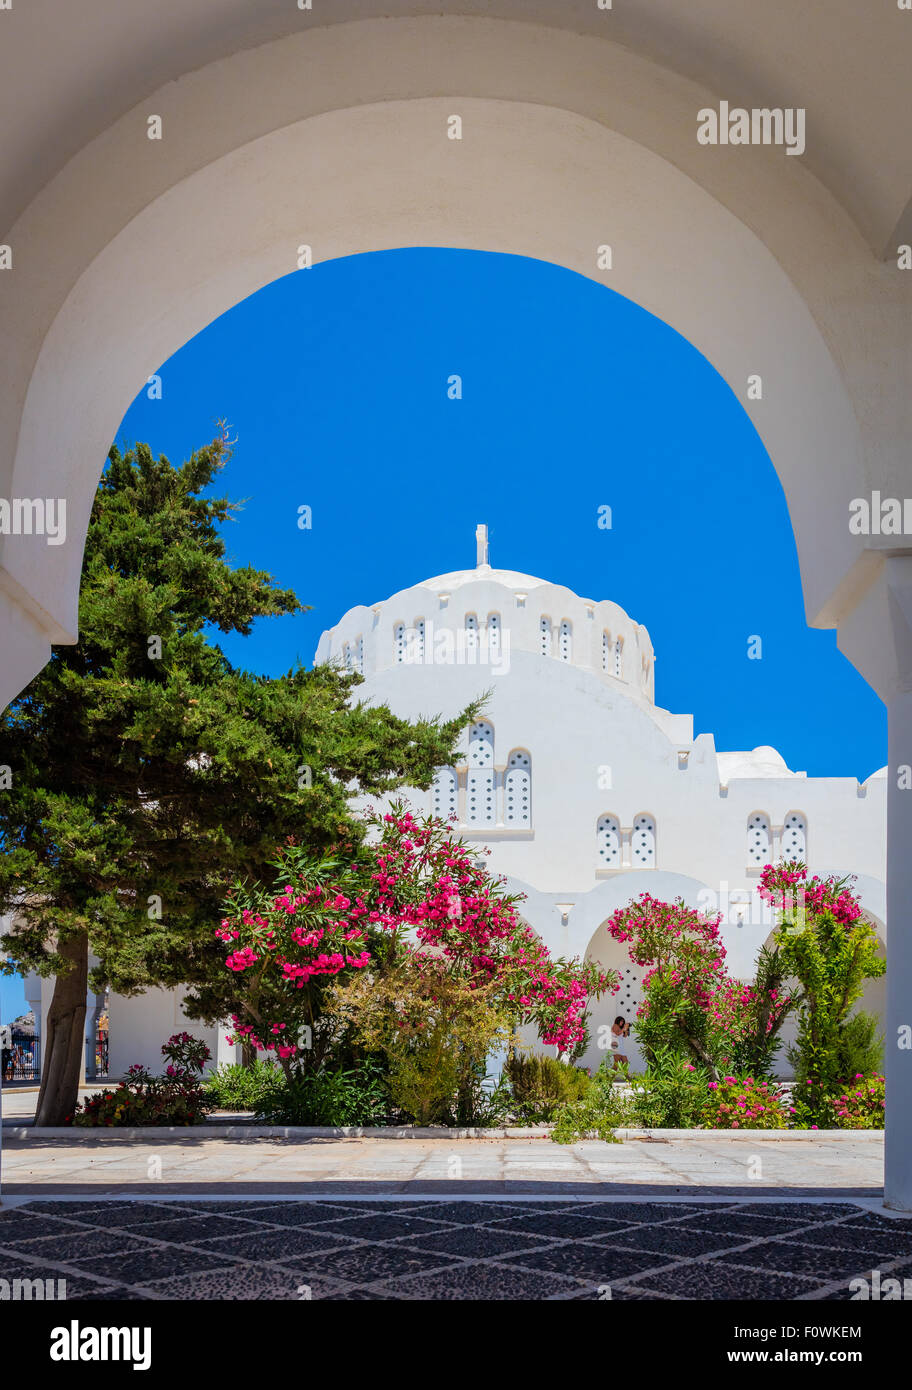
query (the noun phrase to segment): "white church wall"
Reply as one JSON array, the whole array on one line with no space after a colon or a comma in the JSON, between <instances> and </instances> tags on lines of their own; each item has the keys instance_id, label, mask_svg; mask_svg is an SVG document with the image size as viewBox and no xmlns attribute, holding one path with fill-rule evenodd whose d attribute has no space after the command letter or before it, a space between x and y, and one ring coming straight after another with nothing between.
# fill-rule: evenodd
<instances>
[{"instance_id":1,"label":"white church wall","mask_svg":"<svg viewBox=\"0 0 912 1390\"><path fill-rule=\"evenodd\" d=\"M469 756L468 734L440 790L400 792L418 813L458 811L457 832L482 851L489 846L488 866L529 893L523 912L554 954L580 954L607 949L603 924L614 909L643 892L722 914L721 933L732 975L751 980L758 951L772 928L772 912L756 893L762 862L773 861L803 843L811 872L858 873L866 907L884 917L886 779L880 771L861 786L852 778L811 778L791 772L774 748L718 754L711 733L694 736L692 715L672 713L654 705L654 654L647 630L610 601L589 601L558 585L482 563L474 570L453 572L401 591L382 603L353 608L321 639L316 659L338 661L366 677L356 697L388 706L401 717L451 716L485 693L486 757ZM177 1026L196 1031L184 1019L170 1027L177 1006L160 990L129 1014L129 1029L138 1028L147 1057ZM599 854L599 823L613 817L617 852ZM596 1007L595 1027L607 1020L611 999ZM762 855L748 830L762 822ZM616 675L614 642L622 639L621 676Z\"/></svg>"},{"instance_id":2,"label":"white church wall","mask_svg":"<svg viewBox=\"0 0 912 1390\"><path fill-rule=\"evenodd\" d=\"M236 1050L224 1041L225 1026L210 1026L186 1018L181 1007L186 991L182 989L150 989L143 994L127 998L112 993L109 1002L109 1076L118 1079L124 1076L131 1065L139 1063L155 1074L162 1072L166 1064L162 1056L161 1047L173 1033L186 1032L206 1042L212 1057L205 1070L210 1074L220 1062L236 1061Z\"/></svg>"}]
</instances>

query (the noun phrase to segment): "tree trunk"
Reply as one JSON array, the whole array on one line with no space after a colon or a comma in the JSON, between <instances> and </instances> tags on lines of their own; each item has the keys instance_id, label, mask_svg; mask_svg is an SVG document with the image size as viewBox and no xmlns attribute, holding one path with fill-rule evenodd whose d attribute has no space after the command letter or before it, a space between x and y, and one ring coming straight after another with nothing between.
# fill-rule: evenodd
<instances>
[{"instance_id":1,"label":"tree trunk","mask_svg":"<svg viewBox=\"0 0 912 1390\"><path fill-rule=\"evenodd\" d=\"M35 1121L36 1126L61 1126L73 1113L77 1102L84 1055L88 960L88 938L86 933L79 933L69 937L58 945L59 954L70 963L70 969L56 977L53 999L48 1014L47 1035L42 1044L43 1059L42 1074Z\"/></svg>"}]
</instances>

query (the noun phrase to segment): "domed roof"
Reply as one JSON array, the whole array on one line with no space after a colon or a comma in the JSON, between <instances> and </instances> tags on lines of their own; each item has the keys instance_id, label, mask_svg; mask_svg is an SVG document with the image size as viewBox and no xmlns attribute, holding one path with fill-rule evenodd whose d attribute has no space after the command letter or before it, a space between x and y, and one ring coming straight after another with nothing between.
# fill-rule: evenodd
<instances>
[{"instance_id":1,"label":"domed roof","mask_svg":"<svg viewBox=\"0 0 912 1390\"><path fill-rule=\"evenodd\" d=\"M421 586L437 592L449 593L467 583L486 581L501 584L513 590L527 591L550 582L518 571L492 568L489 564L482 564L474 568L451 572L421 581Z\"/></svg>"},{"instance_id":2,"label":"domed roof","mask_svg":"<svg viewBox=\"0 0 912 1390\"><path fill-rule=\"evenodd\" d=\"M796 777L805 775L790 770L781 754L773 746L763 745L747 751L717 752L717 758L720 775L725 782L737 778Z\"/></svg>"}]
</instances>

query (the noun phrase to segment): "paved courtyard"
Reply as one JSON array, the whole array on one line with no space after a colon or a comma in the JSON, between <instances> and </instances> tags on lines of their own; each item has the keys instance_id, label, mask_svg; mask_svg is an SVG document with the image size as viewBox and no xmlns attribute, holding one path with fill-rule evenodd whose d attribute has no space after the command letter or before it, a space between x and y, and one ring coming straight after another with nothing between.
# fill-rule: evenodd
<instances>
[{"instance_id":1,"label":"paved courtyard","mask_svg":"<svg viewBox=\"0 0 912 1390\"><path fill-rule=\"evenodd\" d=\"M595 1140L562 1147L546 1139L233 1139L190 1135L164 1140L116 1137L109 1132L77 1139L33 1139L4 1142L2 1172L4 1193L43 1196L106 1192L119 1195L208 1196L255 1191L328 1197L340 1191L349 1194L461 1195L466 1189L487 1195L550 1196L584 1192L593 1197L625 1194L724 1193L749 1199L786 1190L795 1196L880 1197L883 1180L882 1135L848 1136L835 1140L723 1138L607 1143Z\"/></svg>"},{"instance_id":2,"label":"paved courtyard","mask_svg":"<svg viewBox=\"0 0 912 1390\"><path fill-rule=\"evenodd\" d=\"M912 1277L912 1223L847 1203L634 1201L342 1199L333 1200L105 1201L90 1198L82 1201L26 1201L0 1211L0 1279L66 1280L66 1300L145 1299L532 1300L765 1300L848 1300L850 1280L859 1277Z\"/></svg>"}]
</instances>

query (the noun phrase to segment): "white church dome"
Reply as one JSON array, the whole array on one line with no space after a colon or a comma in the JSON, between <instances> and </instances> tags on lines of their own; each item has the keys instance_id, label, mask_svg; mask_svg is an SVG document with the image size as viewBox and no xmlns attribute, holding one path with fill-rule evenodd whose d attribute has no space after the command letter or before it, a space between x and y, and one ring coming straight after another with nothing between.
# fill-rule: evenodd
<instances>
[{"instance_id":1,"label":"white church dome","mask_svg":"<svg viewBox=\"0 0 912 1390\"><path fill-rule=\"evenodd\" d=\"M792 772L779 752L771 746L763 745L747 751L717 752L720 780L724 784L734 779L800 777L807 776L802 772Z\"/></svg>"},{"instance_id":2,"label":"white church dome","mask_svg":"<svg viewBox=\"0 0 912 1390\"><path fill-rule=\"evenodd\" d=\"M476 568L457 571L423 580L418 587L427 588L437 592L451 592L468 583L476 583L482 580L502 585L513 590L528 591L549 583L546 580L515 571L502 569L496 569L487 564L480 564Z\"/></svg>"},{"instance_id":3,"label":"white church dome","mask_svg":"<svg viewBox=\"0 0 912 1390\"><path fill-rule=\"evenodd\" d=\"M612 601L584 599L565 586L514 570L494 568L489 564L487 526L476 527L477 567L440 574L392 594L383 602L351 608L335 626L322 634L316 655L316 663L336 661L366 677L397 666L448 664L454 651L456 664L501 667L511 651L580 668L654 705L654 654L648 631Z\"/></svg>"}]
</instances>

